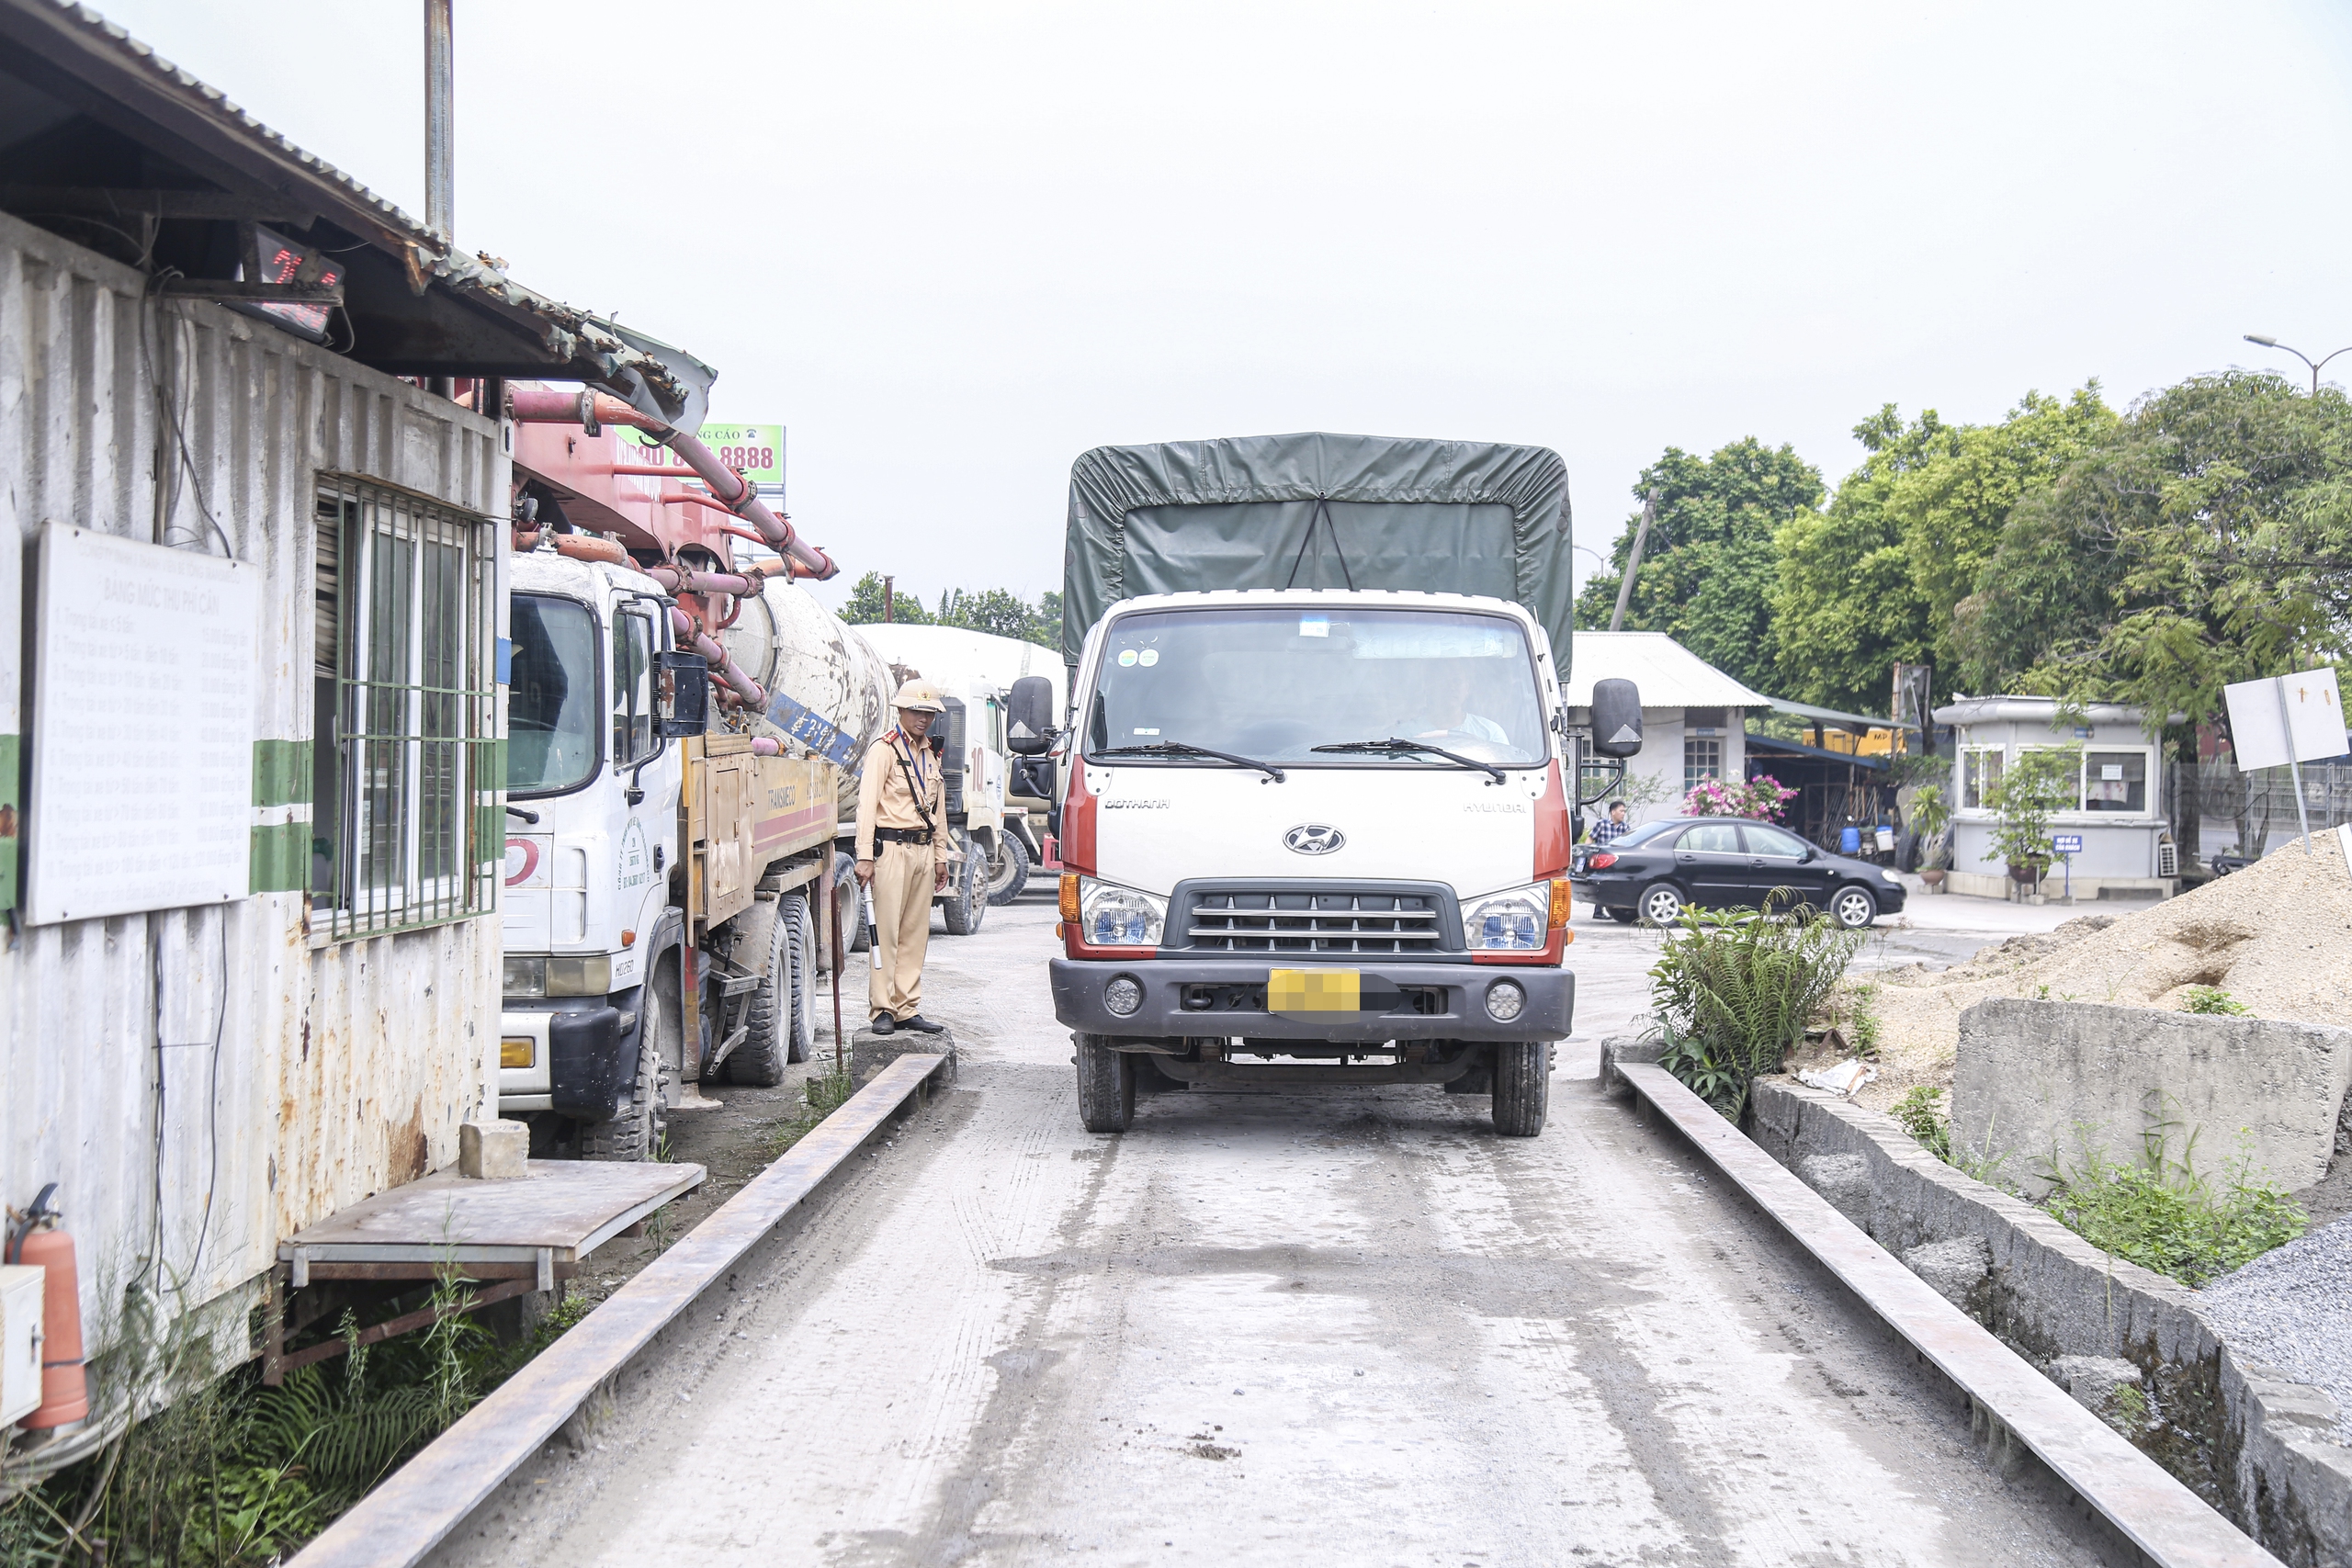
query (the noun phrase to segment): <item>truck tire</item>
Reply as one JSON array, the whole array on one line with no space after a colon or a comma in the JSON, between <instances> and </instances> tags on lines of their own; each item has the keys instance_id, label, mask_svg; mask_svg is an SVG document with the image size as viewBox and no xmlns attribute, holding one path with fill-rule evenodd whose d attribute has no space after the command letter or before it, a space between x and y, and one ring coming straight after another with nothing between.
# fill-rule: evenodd
<instances>
[{"instance_id":1,"label":"truck tire","mask_svg":"<svg viewBox=\"0 0 2352 1568\"><path fill-rule=\"evenodd\" d=\"M1012 833L1001 829L996 835L998 857L989 864L986 900L992 905L1002 906L1012 904L1024 891L1030 874L1030 860L1025 845Z\"/></svg>"},{"instance_id":2,"label":"truck tire","mask_svg":"<svg viewBox=\"0 0 2352 1568\"><path fill-rule=\"evenodd\" d=\"M864 919L864 906L854 874L854 857L850 852L841 852L837 856L835 872L836 910L843 938L844 953L865 952L868 945L867 932Z\"/></svg>"},{"instance_id":3,"label":"truck tire","mask_svg":"<svg viewBox=\"0 0 2352 1568\"><path fill-rule=\"evenodd\" d=\"M756 956L765 964L765 978L748 998L744 1038L720 1066L723 1082L769 1088L784 1081L786 1065L807 1059L807 1041L800 1037L808 1023L805 993L808 904L805 893L797 889L779 897L772 911L747 911L743 919L766 912L763 952Z\"/></svg>"},{"instance_id":4,"label":"truck tire","mask_svg":"<svg viewBox=\"0 0 2352 1568\"><path fill-rule=\"evenodd\" d=\"M1547 1043L1504 1043L1496 1046L1490 1111L1495 1130L1504 1136L1531 1137L1541 1134L1547 1114L1550 1047Z\"/></svg>"},{"instance_id":5,"label":"truck tire","mask_svg":"<svg viewBox=\"0 0 2352 1568\"><path fill-rule=\"evenodd\" d=\"M1112 1050L1097 1036L1077 1033L1073 1038L1076 1047L1075 1056L1080 1122L1087 1132L1100 1134L1122 1134L1127 1129L1132 1118L1136 1087L1135 1062L1128 1055Z\"/></svg>"},{"instance_id":6,"label":"truck tire","mask_svg":"<svg viewBox=\"0 0 2352 1568\"><path fill-rule=\"evenodd\" d=\"M813 1048L815 981L818 924L808 893L797 889L783 898L782 919L788 928L787 945L791 961L789 1028L786 1053L786 1062L797 1064L808 1061Z\"/></svg>"},{"instance_id":7,"label":"truck tire","mask_svg":"<svg viewBox=\"0 0 2352 1568\"><path fill-rule=\"evenodd\" d=\"M958 831L956 838L965 858L955 863L950 887L942 903L946 932L958 936L977 933L989 903L982 884L981 859L968 832Z\"/></svg>"},{"instance_id":8,"label":"truck tire","mask_svg":"<svg viewBox=\"0 0 2352 1568\"><path fill-rule=\"evenodd\" d=\"M614 1121L578 1123L577 1146L581 1159L628 1163L658 1159L666 1128L665 1097L671 1041L681 1032L683 1025L675 953L657 957L653 979L642 989L639 1005L647 1010L640 1028L639 1065L628 1104Z\"/></svg>"}]
</instances>

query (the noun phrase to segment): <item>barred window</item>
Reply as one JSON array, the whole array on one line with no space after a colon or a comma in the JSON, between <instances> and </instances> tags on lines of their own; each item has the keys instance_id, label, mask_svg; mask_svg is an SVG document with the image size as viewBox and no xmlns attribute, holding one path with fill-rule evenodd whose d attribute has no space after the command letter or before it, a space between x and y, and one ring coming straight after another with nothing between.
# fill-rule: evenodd
<instances>
[{"instance_id":1,"label":"barred window","mask_svg":"<svg viewBox=\"0 0 2352 1568\"><path fill-rule=\"evenodd\" d=\"M1686 735L1684 741L1684 788L1686 792L1708 779L1722 777L1724 742L1720 739Z\"/></svg>"},{"instance_id":2,"label":"barred window","mask_svg":"<svg viewBox=\"0 0 2352 1568\"><path fill-rule=\"evenodd\" d=\"M468 917L490 909L503 833L487 818L495 807L494 577L484 551L489 531L482 519L365 479L322 475L319 490L314 683L312 929L337 937L374 934Z\"/></svg>"}]
</instances>

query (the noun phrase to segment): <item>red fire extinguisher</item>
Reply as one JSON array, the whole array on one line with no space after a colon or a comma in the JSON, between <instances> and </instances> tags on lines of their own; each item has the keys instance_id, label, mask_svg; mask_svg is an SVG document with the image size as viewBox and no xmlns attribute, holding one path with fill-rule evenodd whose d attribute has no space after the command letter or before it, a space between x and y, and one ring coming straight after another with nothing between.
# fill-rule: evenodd
<instances>
[{"instance_id":1,"label":"red fire extinguisher","mask_svg":"<svg viewBox=\"0 0 2352 1568\"><path fill-rule=\"evenodd\" d=\"M56 1227L63 1216L54 1204L57 1183L43 1187L13 1238L7 1252L8 1262L43 1268L44 1337L42 1348L42 1398L40 1405L18 1423L23 1427L39 1431L84 1420L89 1413L74 1246L69 1234Z\"/></svg>"}]
</instances>

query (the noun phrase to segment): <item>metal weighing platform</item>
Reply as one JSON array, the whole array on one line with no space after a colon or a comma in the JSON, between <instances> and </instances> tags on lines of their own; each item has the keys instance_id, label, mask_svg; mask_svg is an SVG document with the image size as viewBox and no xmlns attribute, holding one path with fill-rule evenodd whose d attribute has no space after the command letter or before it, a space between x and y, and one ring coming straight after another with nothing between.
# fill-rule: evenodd
<instances>
[{"instance_id":1,"label":"metal weighing platform","mask_svg":"<svg viewBox=\"0 0 2352 1568\"><path fill-rule=\"evenodd\" d=\"M602 1244L637 1226L664 1205L700 1186L707 1174L701 1165L530 1160L524 1179L472 1179L446 1169L344 1209L280 1243L265 1310L264 1382L275 1386L288 1371L343 1352L353 1342L338 1339L288 1353L284 1340L321 1314L300 1314L288 1324L288 1292L331 1281L420 1282L449 1277L492 1283L456 1310L469 1311L526 1293L551 1291ZM430 1306L362 1330L356 1342L364 1345L430 1325L442 1313Z\"/></svg>"}]
</instances>

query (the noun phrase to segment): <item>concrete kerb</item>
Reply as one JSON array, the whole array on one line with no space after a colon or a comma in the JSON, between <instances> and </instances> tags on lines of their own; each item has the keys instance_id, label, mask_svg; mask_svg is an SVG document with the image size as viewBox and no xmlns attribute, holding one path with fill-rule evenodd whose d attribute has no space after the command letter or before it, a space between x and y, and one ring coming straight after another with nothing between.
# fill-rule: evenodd
<instances>
[{"instance_id":1,"label":"concrete kerb","mask_svg":"<svg viewBox=\"0 0 2352 1568\"><path fill-rule=\"evenodd\" d=\"M885 1126L906 1114L951 1061L944 1054L914 1054L889 1063L864 1088L684 1236L395 1472L293 1559L294 1568L408 1568L420 1562L584 1411L591 1422L621 1372Z\"/></svg>"},{"instance_id":2,"label":"concrete kerb","mask_svg":"<svg viewBox=\"0 0 2352 1568\"><path fill-rule=\"evenodd\" d=\"M1803 1086L1770 1078L1757 1083L1750 1102L1754 1141L1903 1263L2278 1557L2296 1566L2352 1562L2352 1451L2335 1440L2335 1403L2327 1394L2233 1351L2199 1311L2195 1292L2095 1248L2049 1214L1939 1161L1888 1118Z\"/></svg>"},{"instance_id":3,"label":"concrete kerb","mask_svg":"<svg viewBox=\"0 0 2352 1568\"><path fill-rule=\"evenodd\" d=\"M1965 1395L1994 1461L2005 1469L2027 1452L2145 1560L2170 1568L2275 1563L2278 1560L2223 1518L2213 1507L2004 1345L1935 1288L1864 1235L1843 1214L1644 1055L1636 1043L1604 1042L1602 1071L1607 1087L1632 1090L1637 1106L1665 1119L1758 1207Z\"/></svg>"}]
</instances>

